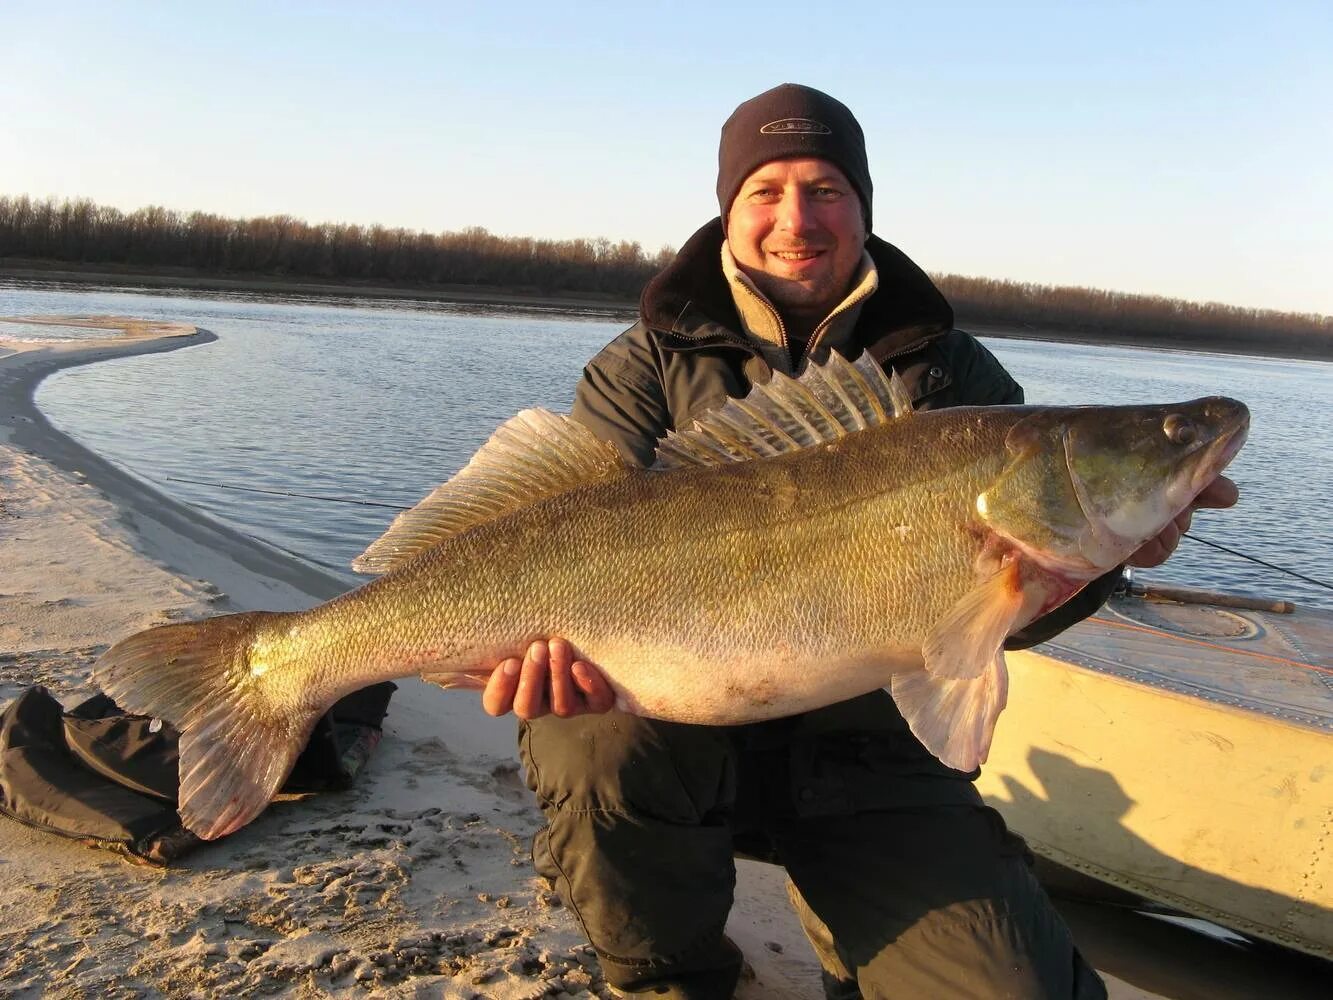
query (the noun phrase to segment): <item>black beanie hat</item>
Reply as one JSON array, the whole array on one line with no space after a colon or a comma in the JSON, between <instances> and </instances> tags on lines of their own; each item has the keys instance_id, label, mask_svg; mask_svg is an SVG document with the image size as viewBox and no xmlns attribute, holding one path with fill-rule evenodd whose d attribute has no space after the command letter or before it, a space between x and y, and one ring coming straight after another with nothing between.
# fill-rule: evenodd
<instances>
[{"instance_id":1,"label":"black beanie hat","mask_svg":"<svg viewBox=\"0 0 1333 1000\"><path fill-rule=\"evenodd\" d=\"M724 228L731 205L746 177L763 164L780 159L809 157L827 160L839 167L860 196L867 234L870 230L872 187L862 130L851 111L841 102L813 88L795 84L782 84L739 105L721 129L717 192Z\"/></svg>"}]
</instances>

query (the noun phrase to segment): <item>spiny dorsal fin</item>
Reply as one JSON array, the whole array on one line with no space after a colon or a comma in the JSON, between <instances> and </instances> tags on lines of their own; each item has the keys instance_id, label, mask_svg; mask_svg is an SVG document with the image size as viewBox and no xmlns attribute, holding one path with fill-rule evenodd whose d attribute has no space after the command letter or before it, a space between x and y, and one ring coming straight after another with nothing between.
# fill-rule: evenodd
<instances>
[{"instance_id":1,"label":"spiny dorsal fin","mask_svg":"<svg viewBox=\"0 0 1333 1000\"><path fill-rule=\"evenodd\" d=\"M745 398L731 400L697 420L690 430L669 433L658 445L654 469L663 470L688 466L711 465L775 456L827 443L854 431L865 429L911 413L911 396L895 371L890 379L867 352L853 364L831 351L827 363L810 365L798 380L776 372L768 384L755 386Z\"/></svg>"},{"instance_id":2,"label":"spiny dorsal fin","mask_svg":"<svg viewBox=\"0 0 1333 1000\"><path fill-rule=\"evenodd\" d=\"M541 500L593 482L624 475L627 468L614 447L568 417L542 409L523 410L500 426L462 469L413 508L399 515L386 532L351 563L356 572L375 574L385 573L448 537Z\"/></svg>"}]
</instances>

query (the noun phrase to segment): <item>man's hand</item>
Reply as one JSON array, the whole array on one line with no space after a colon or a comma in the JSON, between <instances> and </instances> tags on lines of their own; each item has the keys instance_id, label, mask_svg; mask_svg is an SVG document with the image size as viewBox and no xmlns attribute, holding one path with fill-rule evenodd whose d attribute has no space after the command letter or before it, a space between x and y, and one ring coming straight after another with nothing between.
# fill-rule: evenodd
<instances>
[{"instance_id":1,"label":"man's hand","mask_svg":"<svg viewBox=\"0 0 1333 1000\"><path fill-rule=\"evenodd\" d=\"M591 713L604 713L614 707L615 695L601 672L587 661L575 659L572 646L561 637L532 642L521 662L517 657L503 660L491 674L482 695L482 704L485 711L493 716L501 716L512 710L520 719L529 720L551 713L564 718Z\"/></svg>"},{"instance_id":2,"label":"man's hand","mask_svg":"<svg viewBox=\"0 0 1333 1000\"><path fill-rule=\"evenodd\" d=\"M1133 567L1147 568L1159 565L1167 559L1177 547L1180 537L1189 529L1193 511L1200 508L1229 508L1238 501L1238 489L1235 483L1227 477L1220 475L1199 493L1190 506L1165 527L1155 538L1149 540L1127 559L1127 564Z\"/></svg>"}]
</instances>

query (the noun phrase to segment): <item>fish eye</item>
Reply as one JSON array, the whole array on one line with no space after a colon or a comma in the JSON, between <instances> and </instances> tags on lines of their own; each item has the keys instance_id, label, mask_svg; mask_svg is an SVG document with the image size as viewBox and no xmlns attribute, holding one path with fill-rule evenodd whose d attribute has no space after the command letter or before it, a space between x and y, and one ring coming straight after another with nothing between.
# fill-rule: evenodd
<instances>
[{"instance_id":1,"label":"fish eye","mask_svg":"<svg viewBox=\"0 0 1333 1000\"><path fill-rule=\"evenodd\" d=\"M1188 445L1194 442L1198 435L1196 425L1188 418L1176 412L1166 417L1163 424L1163 431L1170 442L1179 445Z\"/></svg>"}]
</instances>

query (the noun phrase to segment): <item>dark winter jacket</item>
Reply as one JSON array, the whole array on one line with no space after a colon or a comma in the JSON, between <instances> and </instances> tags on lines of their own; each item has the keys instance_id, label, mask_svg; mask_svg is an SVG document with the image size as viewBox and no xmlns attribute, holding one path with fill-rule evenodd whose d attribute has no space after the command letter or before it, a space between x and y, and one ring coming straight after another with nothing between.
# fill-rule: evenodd
<instances>
[{"instance_id":1,"label":"dark winter jacket","mask_svg":"<svg viewBox=\"0 0 1333 1000\"><path fill-rule=\"evenodd\" d=\"M755 343L746 337L719 262L723 236L720 220L714 220L691 237L670 266L651 281L641 297L640 321L607 346L587 366L575 400L573 415L640 465L650 465L657 438L731 398L745 395L753 382L767 382L772 370ZM953 310L927 276L899 250L872 236L866 245L879 273L879 289L864 303L849 343L816 343L811 359L822 361L832 345L852 361L865 349L880 363L895 368L906 383L918 410L965 404L1022 403L1023 391L992 355L970 335L953 329Z\"/></svg>"},{"instance_id":2,"label":"dark winter jacket","mask_svg":"<svg viewBox=\"0 0 1333 1000\"><path fill-rule=\"evenodd\" d=\"M745 396L752 384L769 380L773 371L756 343L746 336L720 263L723 231L717 218L693 235L670 266L651 281L642 295L639 321L604 348L586 367L577 392L572 415L641 467L651 464L657 439L733 397ZM953 310L925 273L896 248L872 235L866 248L878 272L878 288L862 305L855 326L834 343L818 340L812 344L811 360L822 361L832 346L851 360L867 350L882 366L898 371L919 410L958 405L1016 404L1024 401L1023 390L994 356L971 335L953 328ZM909 733L887 693L875 693L804 715L777 730L815 737L850 737L855 745L869 746L861 737L890 732L914 746L908 757L926 753ZM1041 642L1093 612L1107 597L1119 572L1091 584L1080 595L1010 639L1009 649Z\"/></svg>"}]
</instances>

